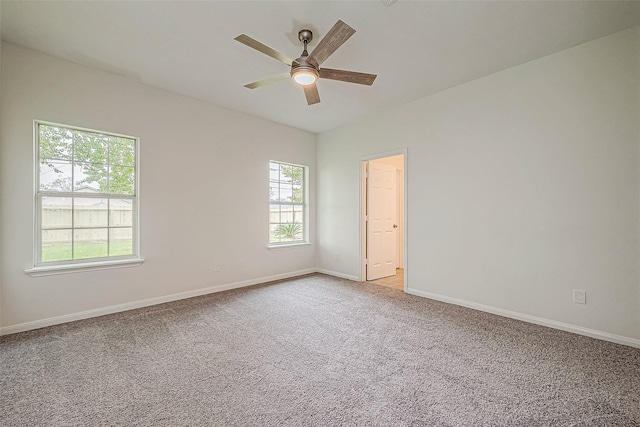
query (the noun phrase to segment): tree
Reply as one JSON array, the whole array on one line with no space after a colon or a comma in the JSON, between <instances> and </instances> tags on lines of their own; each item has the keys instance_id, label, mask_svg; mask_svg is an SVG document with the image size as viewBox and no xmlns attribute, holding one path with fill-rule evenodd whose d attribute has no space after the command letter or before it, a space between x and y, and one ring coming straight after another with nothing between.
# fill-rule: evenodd
<instances>
[{"instance_id":1,"label":"tree","mask_svg":"<svg viewBox=\"0 0 640 427\"><path fill-rule=\"evenodd\" d=\"M64 168L75 167L75 181L73 185L74 189L83 184L95 186L97 190L103 193L118 194L133 194L134 190L135 168L135 142L131 139L46 125L39 125L40 132L39 139L41 165L46 165L59 175L55 180L42 186L45 190L73 191L70 185L71 178L70 172L65 172Z\"/></svg>"},{"instance_id":2,"label":"tree","mask_svg":"<svg viewBox=\"0 0 640 427\"><path fill-rule=\"evenodd\" d=\"M44 184L40 185L43 190L52 191L65 191L69 192L73 190L72 189L71 177L61 176L49 183Z\"/></svg>"},{"instance_id":3,"label":"tree","mask_svg":"<svg viewBox=\"0 0 640 427\"><path fill-rule=\"evenodd\" d=\"M288 165L281 165L282 169L283 175L291 180L292 188L292 194L289 198L291 202L303 203L304 190L303 186L304 176L304 169L303 167Z\"/></svg>"}]
</instances>

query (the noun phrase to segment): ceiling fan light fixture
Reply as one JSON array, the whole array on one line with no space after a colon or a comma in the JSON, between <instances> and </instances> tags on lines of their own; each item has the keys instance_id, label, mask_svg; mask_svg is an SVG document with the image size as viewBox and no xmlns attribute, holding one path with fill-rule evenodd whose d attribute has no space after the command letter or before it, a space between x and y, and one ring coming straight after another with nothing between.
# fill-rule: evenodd
<instances>
[{"instance_id":1,"label":"ceiling fan light fixture","mask_svg":"<svg viewBox=\"0 0 640 427\"><path fill-rule=\"evenodd\" d=\"M303 52L295 61L280 52L244 34L238 36L234 39L243 44L285 64L291 68L289 72L273 76L244 85L247 89L253 89L291 77L295 83L302 86L308 105L318 104L320 100L316 83L319 78L328 79L371 86L377 75L350 71L324 68L320 68L324 61L332 54L355 33L354 29L339 19L324 36L309 55L307 50L308 44L313 40L313 34L311 30L303 29L299 31L298 37L304 46ZM383 0L391 3L397 0Z\"/></svg>"},{"instance_id":2,"label":"ceiling fan light fixture","mask_svg":"<svg viewBox=\"0 0 640 427\"><path fill-rule=\"evenodd\" d=\"M315 83L318 78L318 72L311 68L298 68L292 72L292 76L295 82L299 84L304 86L309 85Z\"/></svg>"}]
</instances>

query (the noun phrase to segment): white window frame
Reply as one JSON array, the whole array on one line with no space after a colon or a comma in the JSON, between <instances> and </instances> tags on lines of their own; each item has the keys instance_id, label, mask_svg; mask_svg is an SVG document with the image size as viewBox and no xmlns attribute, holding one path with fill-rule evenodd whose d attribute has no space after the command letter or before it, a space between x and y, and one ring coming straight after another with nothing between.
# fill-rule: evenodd
<instances>
[{"instance_id":1,"label":"white window frame","mask_svg":"<svg viewBox=\"0 0 640 427\"><path fill-rule=\"evenodd\" d=\"M24 271L31 276L41 276L95 270L137 266L145 262L140 256L140 242L139 209L140 204L139 183L140 159L139 138L127 135L38 120L34 120L34 254L34 267ZM49 191L40 191L40 125L60 127L74 131L87 132L110 136L126 138L134 141L135 148L134 175L134 195L120 194ZM115 199L128 199L132 201L132 255L99 257L82 259L42 262L42 199L47 196L52 197ZM71 232L76 229L73 225L73 207ZM113 228L108 225L107 229Z\"/></svg>"},{"instance_id":2,"label":"white window frame","mask_svg":"<svg viewBox=\"0 0 640 427\"><path fill-rule=\"evenodd\" d=\"M299 167L303 169L303 180L302 184L303 192L303 203L278 201L272 201L270 195L268 200L269 206L267 234L268 249L274 249L310 245L309 238L309 209L308 205L309 193L309 166L275 160L269 160L268 178L268 182L271 183L270 172L270 164L272 163L289 166ZM282 242L271 242L270 221L270 205L302 206L304 222L303 223L303 240Z\"/></svg>"}]
</instances>

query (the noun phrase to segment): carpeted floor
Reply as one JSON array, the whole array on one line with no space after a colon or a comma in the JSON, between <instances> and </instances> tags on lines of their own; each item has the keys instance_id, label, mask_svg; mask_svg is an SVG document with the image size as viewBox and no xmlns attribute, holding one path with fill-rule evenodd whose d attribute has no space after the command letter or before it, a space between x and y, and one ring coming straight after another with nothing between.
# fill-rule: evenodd
<instances>
[{"instance_id":1,"label":"carpeted floor","mask_svg":"<svg viewBox=\"0 0 640 427\"><path fill-rule=\"evenodd\" d=\"M640 354L638 350L413 296L385 287L346 281L321 274L205 296L0 338L0 426L367 426L640 426Z\"/></svg>"}]
</instances>

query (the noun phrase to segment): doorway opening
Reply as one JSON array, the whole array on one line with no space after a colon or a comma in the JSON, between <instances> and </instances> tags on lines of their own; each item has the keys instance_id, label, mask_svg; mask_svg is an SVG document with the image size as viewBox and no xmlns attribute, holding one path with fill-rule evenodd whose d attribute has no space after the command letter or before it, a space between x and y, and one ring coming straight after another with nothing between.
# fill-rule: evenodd
<instances>
[{"instance_id":1,"label":"doorway opening","mask_svg":"<svg viewBox=\"0 0 640 427\"><path fill-rule=\"evenodd\" d=\"M384 153L361 159L361 207L360 211L361 239L361 280L405 291L408 286L406 266L407 266L406 203L406 179L407 149Z\"/></svg>"}]
</instances>

